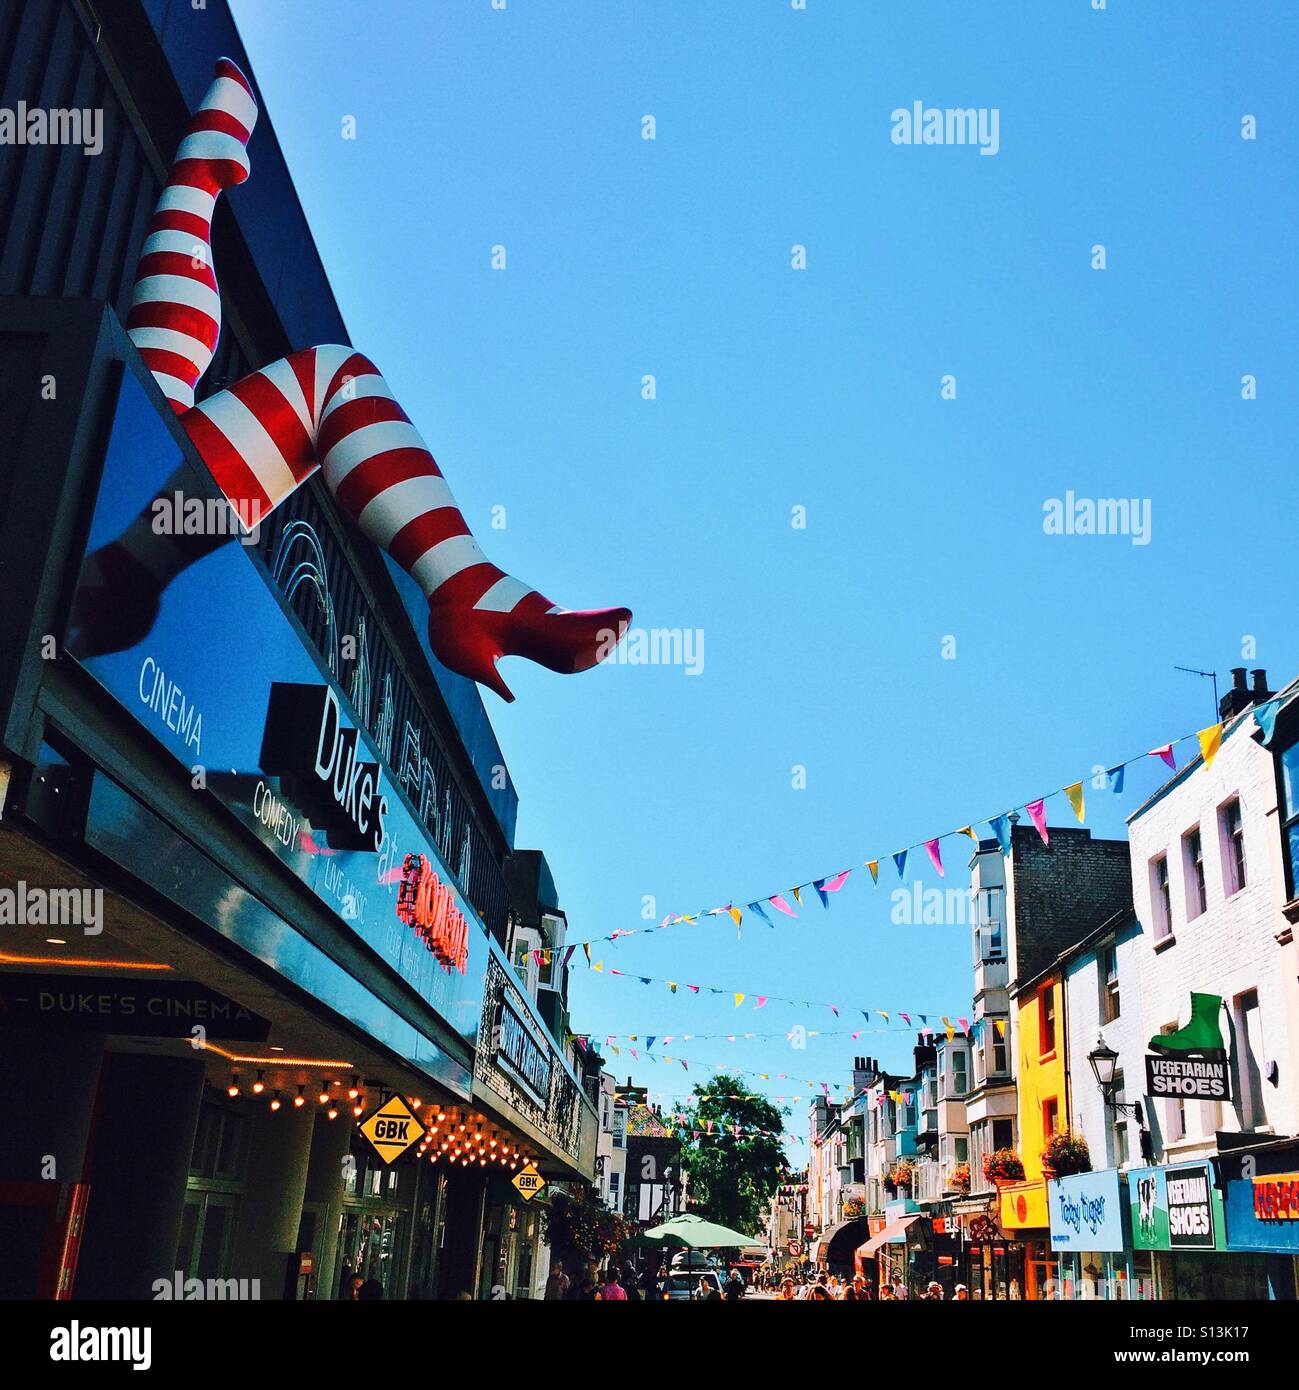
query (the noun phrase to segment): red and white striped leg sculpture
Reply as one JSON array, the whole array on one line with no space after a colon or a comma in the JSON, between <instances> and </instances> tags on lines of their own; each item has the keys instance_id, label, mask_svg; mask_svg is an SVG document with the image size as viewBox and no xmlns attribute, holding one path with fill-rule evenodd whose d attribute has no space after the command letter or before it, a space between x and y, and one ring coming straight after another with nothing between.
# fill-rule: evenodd
<instances>
[{"instance_id":1,"label":"red and white striped leg sculpture","mask_svg":"<svg viewBox=\"0 0 1299 1390\"><path fill-rule=\"evenodd\" d=\"M429 645L444 665L512 699L494 664L504 655L520 655L564 674L588 669L610 652L631 622L628 609L567 612L489 562L478 547L430 451L372 362L347 346L309 348L260 369L196 406L192 394L216 347L221 312L208 239L212 208L220 189L243 180L249 169L245 146L257 114L250 87L236 66L225 59L180 148L145 244L127 328L225 496L245 524L265 517L318 468L341 508L416 579L429 599ZM153 621L161 591L172 576L221 541L202 537L196 545L163 544L151 533L148 508L124 535L92 557L101 581L91 575L78 614L83 650L116 650L140 640Z\"/></svg>"}]
</instances>

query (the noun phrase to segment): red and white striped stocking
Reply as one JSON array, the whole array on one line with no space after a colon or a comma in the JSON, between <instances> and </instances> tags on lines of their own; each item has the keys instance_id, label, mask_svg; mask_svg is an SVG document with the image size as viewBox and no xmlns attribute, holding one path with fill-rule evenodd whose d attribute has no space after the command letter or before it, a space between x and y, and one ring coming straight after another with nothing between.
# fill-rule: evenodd
<instances>
[{"instance_id":1,"label":"red and white striped stocking","mask_svg":"<svg viewBox=\"0 0 1299 1390\"><path fill-rule=\"evenodd\" d=\"M181 147L145 244L128 328L227 500L247 526L269 514L319 467L338 504L419 583L429 600L429 645L443 664L513 699L494 665L501 656L518 654L563 674L587 669L610 652L631 621L625 608L570 613L490 563L477 545L431 453L371 361L347 346L309 348L270 364L195 406L192 391L212 356L219 331L219 302L210 254L195 254L195 247L206 247L212 205L219 190L248 176L246 142L257 112L246 80L233 63L225 59ZM103 581L78 608L83 650L115 650L138 641L151 625L161 590L172 576L225 538L205 538L195 547L161 546L141 533L150 512L148 507L131 529L91 559ZM122 585L141 591L121 602Z\"/></svg>"}]
</instances>

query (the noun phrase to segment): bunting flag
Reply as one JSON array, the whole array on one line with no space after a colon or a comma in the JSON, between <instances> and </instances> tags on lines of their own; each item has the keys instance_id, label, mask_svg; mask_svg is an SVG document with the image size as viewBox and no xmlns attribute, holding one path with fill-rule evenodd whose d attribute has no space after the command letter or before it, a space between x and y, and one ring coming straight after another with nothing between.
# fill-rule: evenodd
<instances>
[{"instance_id":1,"label":"bunting flag","mask_svg":"<svg viewBox=\"0 0 1299 1390\"><path fill-rule=\"evenodd\" d=\"M1011 852L1011 823L1008 813L993 818L989 823L991 829L1003 854L1008 856Z\"/></svg>"},{"instance_id":2,"label":"bunting flag","mask_svg":"<svg viewBox=\"0 0 1299 1390\"><path fill-rule=\"evenodd\" d=\"M1281 699L1273 699L1253 708L1252 712L1259 728L1263 735L1262 743L1265 747L1270 743L1275 730L1275 726L1281 703Z\"/></svg>"},{"instance_id":3,"label":"bunting flag","mask_svg":"<svg viewBox=\"0 0 1299 1390\"><path fill-rule=\"evenodd\" d=\"M591 956L590 943L582 943L586 959L589 967L591 961Z\"/></svg>"},{"instance_id":4,"label":"bunting flag","mask_svg":"<svg viewBox=\"0 0 1299 1390\"><path fill-rule=\"evenodd\" d=\"M1157 757L1176 773L1175 745L1194 738L1206 767L1213 762L1226 729L1220 723L1173 740L1109 767L1105 773L1111 793L1123 793L1126 767ZM828 894L841 890L852 870L844 869L747 903L747 910L757 913L768 925L773 925L763 903L787 916L798 918L787 898L802 906L802 889L812 887L824 907L828 907ZM590 965L590 945L598 941L616 942L641 932L697 922L703 917L730 915L739 931L742 924L743 910L732 903L724 907L711 907L692 914L668 915L655 925L619 931L570 946L565 956L566 965L576 945L582 945ZM1045 803L1057 794L1067 799L1079 824L1085 818L1084 779L1022 804L1044 843L1050 844ZM923 838L891 854L900 879L904 877L910 851L923 846L936 872L942 877L941 841L949 836L967 836L977 847L979 840L974 821L969 821L948 832ZM1283 695L1251 708L1265 744L1272 738ZM1012 853L1012 809L985 821L1004 855ZM876 887L881 856L862 861Z\"/></svg>"},{"instance_id":5,"label":"bunting flag","mask_svg":"<svg viewBox=\"0 0 1299 1390\"><path fill-rule=\"evenodd\" d=\"M772 1000L806 1008L828 1008L836 1017L840 1017L841 1005L835 1002L811 1000L767 993L758 995L751 992L699 984L687 984L686 988L696 995L705 989L716 995L730 994L737 1008L748 998L755 998L754 1009L760 1008ZM607 979L613 977L629 978L621 972L613 970L603 971L601 962L592 967L592 971L600 970ZM650 977L637 977L650 983L665 984L675 993L676 982ZM922 1011L913 1007L908 1010L908 1014L923 1017L936 1012L932 1010ZM891 1013L879 1009L874 1009L887 1023ZM870 1017L870 1010L855 1005L868 1022Z\"/></svg>"},{"instance_id":6,"label":"bunting flag","mask_svg":"<svg viewBox=\"0 0 1299 1390\"><path fill-rule=\"evenodd\" d=\"M1176 770L1176 761L1172 750L1174 744L1168 743L1149 751L1147 756L1161 758L1171 769Z\"/></svg>"}]
</instances>

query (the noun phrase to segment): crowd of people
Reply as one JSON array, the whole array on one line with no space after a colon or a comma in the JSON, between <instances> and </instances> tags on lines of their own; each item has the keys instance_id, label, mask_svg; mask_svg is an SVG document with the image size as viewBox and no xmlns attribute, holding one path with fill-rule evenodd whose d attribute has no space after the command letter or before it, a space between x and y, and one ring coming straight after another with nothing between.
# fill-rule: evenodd
<instances>
[{"instance_id":1,"label":"crowd of people","mask_svg":"<svg viewBox=\"0 0 1299 1390\"><path fill-rule=\"evenodd\" d=\"M849 1280L821 1271L796 1278L791 1275L780 1276L774 1273L768 1276L768 1286L776 1290L783 1301L905 1301L912 1297L906 1285L899 1281L893 1284L883 1283L877 1289L871 1281L859 1273ZM939 1281L930 1281L924 1291L916 1296L919 1301L944 1301L948 1296ZM967 1285L957 1283L952 1294L952 1301L969 1301Z\"/></svg>"},{"instance_id":2,"label":"crowd of people","mask_svg":"<svg viewBox=\"0 0 1299 1390\"><path fill-rule=\"evenodd\" d=\"M621 1267L611 1262L602 1269L593 1263L582 1266L574 1277L561 1263L553 1264L545 1288L545 1300L590 1301L656 1301L664 1297L664 1283L673 1271L657 1271L648 1268L638 1274L629 1263ZM747 1285L742 1275L735 1269L724 1279L712 1271L706 1271L714 1277L700 1278L700 1270L677 1271L695 1283L696 1295L699 1301L735 1301L745 1296Z\"/></svg>"}]
</instances>

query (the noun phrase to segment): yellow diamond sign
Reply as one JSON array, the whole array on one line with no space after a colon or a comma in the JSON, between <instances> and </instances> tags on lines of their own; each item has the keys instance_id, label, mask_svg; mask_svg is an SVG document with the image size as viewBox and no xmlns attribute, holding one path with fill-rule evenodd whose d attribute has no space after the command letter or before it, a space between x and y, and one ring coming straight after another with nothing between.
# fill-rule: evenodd
<instances>
[{"instance_id":1,"label":"yellow diamond sign","mask_svg":"<svg viewBox=\"0 0 1299 1390\"><path fill-rule=\"evenodd\" d=\"M395 1095L361 1123L360 1130L386 1164L391 1164L420 1139L424 1128L401 1095Z\"/></svg>"},{"instance_id":2,"label":"yellow diamond sign","mask_svg":"<svg viewBox=\"0 0 1299 1390\"><path fill-rule=\"evenodd\" d=\"M530 1201L541 1193L546 1187L546 1180L541 1176L533 1163L529 1162L512 1180L513 1184L525 1201Z\"/></svg>"}]
</instances>

